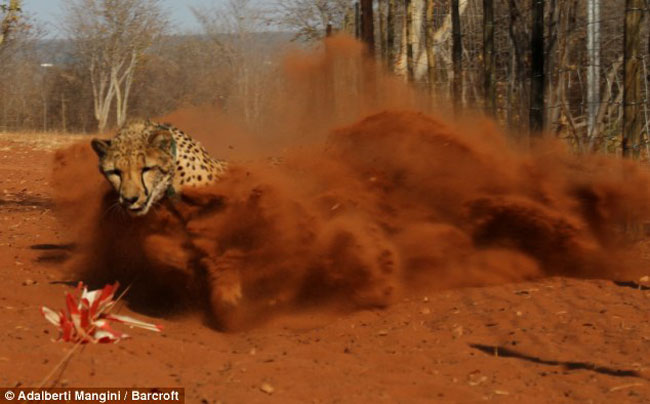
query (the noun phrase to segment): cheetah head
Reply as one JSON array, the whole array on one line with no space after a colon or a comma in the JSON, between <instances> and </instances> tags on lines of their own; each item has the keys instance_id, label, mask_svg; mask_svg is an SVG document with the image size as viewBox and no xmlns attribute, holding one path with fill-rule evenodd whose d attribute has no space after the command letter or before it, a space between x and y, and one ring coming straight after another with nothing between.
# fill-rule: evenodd
<instances>
[{"instance_id":1,"label":"cheetah head","mask_svg":"<svg viewBox=\"0 0 650 404\"><path fill-rule=\"evenodd\" d=\"M132 216L143 216L148 212L151 206L163 198L167 191L171 187L175 168L175 144L171 133L163 127L158 126L147 121L146 123L136 123L128 124L119 131L116 137L110 140L93 139L91 143L93 149L99 157L99 165L100 171L110 183L119 196L119 204Z\"/></svg>"}]
</instances>

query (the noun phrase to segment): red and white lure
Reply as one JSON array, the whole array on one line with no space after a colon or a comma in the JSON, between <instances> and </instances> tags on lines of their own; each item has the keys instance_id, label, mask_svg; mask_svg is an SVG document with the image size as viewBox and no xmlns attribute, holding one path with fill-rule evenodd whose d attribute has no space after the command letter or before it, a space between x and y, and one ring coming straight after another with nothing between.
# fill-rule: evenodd
<instances>
[{"instance_id":1,"label":"red and white lure","mask_svg":"<svg viewBox=\"0 0 650 404\"><path fill-rule=\"evenodd\" d=\"M60 310L58 313L46 307L42 307L41 311L45 319L59 328L60 334L58 340L67 342L80 343L114 343L130 336L112 328L110 322L122 323L132 328L136 327L158 332L162 331L162 326L140 321L130 317L110 313L111 308L117 303L113 298L120 284L106 285L103 289L88 291L82 282L79 282L74 295L70 292L66 293L66 310Z\"/></svg>"}]
</instances>

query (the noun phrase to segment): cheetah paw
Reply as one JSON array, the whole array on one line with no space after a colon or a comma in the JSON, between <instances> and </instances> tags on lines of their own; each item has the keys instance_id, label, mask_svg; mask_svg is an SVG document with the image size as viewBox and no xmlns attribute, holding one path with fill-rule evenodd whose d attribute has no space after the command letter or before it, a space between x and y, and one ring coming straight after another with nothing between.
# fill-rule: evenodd
<instances>
[{"instance_id":1,"label":"cheetah paw","mask_svg":"<svg viewBox=\"0 0 650 404\"><path fill-rule=\"evenodd\" d=\"M215 291L214 296L215 303L224 304L232 306L238 306L243 296L240 282L232 285L226 285L217 287Z\"/></svg>"}]
</instances>

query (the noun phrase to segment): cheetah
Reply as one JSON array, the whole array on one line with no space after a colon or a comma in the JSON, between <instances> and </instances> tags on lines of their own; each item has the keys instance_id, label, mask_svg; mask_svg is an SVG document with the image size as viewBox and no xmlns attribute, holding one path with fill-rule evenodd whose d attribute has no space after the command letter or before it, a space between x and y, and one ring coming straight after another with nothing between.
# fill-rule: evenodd
<instances>
[{"instance_id":1,"label":"cheetah","mask_svg":"<svg viewBox=\"0 0 650 404\"><path fill-rule=\"evenodd\" d=\"M217 246L191 231L192 218L182 214L175 208L177 201L193 200L189 195L196 197L193 187L198 191L223 179L229 168L226 161L210 157L202 146L182 131L168 124L159 124L148 120L131 122L122 127L112 139L93 139L90 145L99 158L99 169L117 194L119 204L135 220L153 217L153 223L157 220L150 211L157 203L170 202L166 207L177 215L176 227L165 220L159 221L161 228L155 229L143 226L143 238L134 240L132 228L128 226L122 230L126 239L133 240L133 248L139 249L140 254L155 271L148 271L152 283L162 276L176 274L174 287L179 287L179 278L187 279L182 284L207 284L215 317L222 317L236 307L242 297L242 285L237 267L228 254L220 254ZM108 240L114 244L120 240Z\"/></svg>"},{"instance_id":2,"label":"cheetah","mask_svg":"<svg viewBox=\"0 0 650 404\"><path fill-rule=\"evenodd\" d=\"M132 216L145 216L152 206L167 196L175 195L186 187L202 187L217 181L225 175L228 165L226 161L212 158L200 144L178 129L170 125L138 120L130 122L122 127L114 138L108 140L93 139L91 143L93 149L99 158L99 169L119 195L119 204Z\"/></svg>"},{"instance_id":3,"label":"cheetah","mask_svg":"<svg viewBox=\"0 0 650 404\"><path fill-rule=\"evenodd\" d=\"M91 145L99 160L99 169L114 189L101 200L108 205L116 198L131 218L127 220L113 220L104 213L97 223L101 236L92 247L104 254L88 271L106 271L110 282L117 280L135 283L131 297L148 288L155 289L152 296L163 296L164 302L185 303L185 296L196 297L195 303L206 305L209 323L224 331L244 329L275 310L280 311L310 294L342 294L359 306L382 306L397 294L396 274L399 263L398 254L378 225L359 226L360 222L345 215L337 219L331 204L308 200L289 203L283 188L270 186L250 168L236 161L228 162L210 157L200 144L173 126L144 121L125 124L111 140L92 139ZM268 167L285 167L282 159L274 159L258 168L265 173ZM144 297L145 304L157 304L157 300ZM152 209L156 204L163 205L160 209Z\"/></svg>"}]
</instances>

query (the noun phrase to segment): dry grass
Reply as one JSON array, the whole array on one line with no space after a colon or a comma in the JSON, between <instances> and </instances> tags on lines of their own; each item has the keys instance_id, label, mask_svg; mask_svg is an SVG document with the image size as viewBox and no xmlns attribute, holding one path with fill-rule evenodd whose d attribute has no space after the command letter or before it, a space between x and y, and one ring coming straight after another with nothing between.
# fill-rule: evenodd
<instances>
[{"instance_id":1,"label":"dry grass","mask_svg":"<svg viewBox=\"0 0 650 404\"><path fill-rule=\"evenodd\" d=\"M8 151L17 148L26 147L37 150L54 150L78 142L90 140L91 135L87 134L77 134L53 132L0 132L0 151Z\"/></svg>"}]
</instances>

